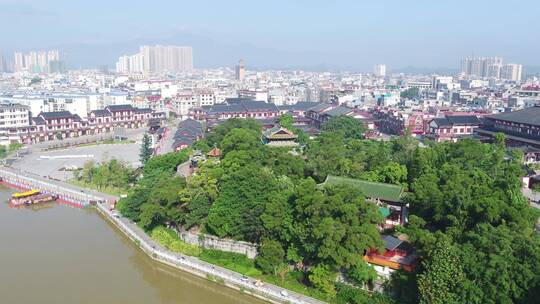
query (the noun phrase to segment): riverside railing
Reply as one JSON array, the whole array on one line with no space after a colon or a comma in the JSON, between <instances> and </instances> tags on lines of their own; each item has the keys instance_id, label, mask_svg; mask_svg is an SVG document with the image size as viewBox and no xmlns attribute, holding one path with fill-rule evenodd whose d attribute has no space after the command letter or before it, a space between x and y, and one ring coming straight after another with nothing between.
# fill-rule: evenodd
<instances>
[{"instance_id":1,"label":"riverside railing","mask_svg":"<svg viewBox=\"0 0 540 304\"><path fill-rule=\"evenodd\" d=\"M222 280L225 285L237 289L242 290L255 296L260 297L273 302L286 303L309 304L314 304L325 303L320 301L288 290L271 284L265 283L261 286L255 285L256 280L252 278L248 278L240 274L226 269L200 260L196 258L179 254L174 254L161 249L158 244L152 245L147 235L141 236L123 221L129 221L124 218L120 218L116 216L102 204L97 203L97 208L131 239L137 243L142 250L148 254L151 258L177 268L200 276L211 277Z\"/></svg>"},{"instance_id":2,"label":"riverside railing","mask_svg":"<svg viewBox=\"0 0 540 304\"><path fill-rule=\"evenodd\" d=\"M14 170L12 169L2 168L0 171L0 178L6 183L24 189L39 189L41 192L56 195L59 199L79 205L83 207L88 206L92 200L93 201L103 200L103 198L81 190L77 191L49 181L44 180L42 177L31 173Z\"/></svg>"}]
</instances>

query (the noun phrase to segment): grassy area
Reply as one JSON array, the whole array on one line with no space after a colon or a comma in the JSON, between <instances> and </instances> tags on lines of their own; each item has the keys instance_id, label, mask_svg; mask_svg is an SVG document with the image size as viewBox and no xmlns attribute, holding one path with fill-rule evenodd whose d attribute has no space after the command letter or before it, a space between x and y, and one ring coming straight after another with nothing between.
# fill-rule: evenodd
<instances>
[{"instance_id":1,"label":"grassy area","mask_svg":"<svg viewBox=\"0 0 540 304\"><path fill-rule=\"evenodd\" d=\"M166 228L162 227L157 227L152 230L150 234L151 238L157 242L164 247L174 252L176 252L191 256L199 256L203 250L199 246L185 243L179 238L175 231L171 229Z\"/></svg>"},{"instance_id":2,"label":"grassy area","mask_svg":"<svg viewBox=\"0 0 540 304\"><path fill-rule=\"evenodd\" d=\"M254 260L248 258L245 255L241 254L219 251L220 250L203 249L199 259L218 266L249 276L254 277L258 277L262 276L261 271L255 267Z\"/></svg>"},{"instance_id":3,"label":"grassy area","mask_svg":"<svg viewBox=\"0 0 540 304\"><path fill-rule=\"evenodd\" d=\"M324 301L329 302L333 302L333 299L329 298L327 295L312 287L306 285L307 280L304 273L300 271L291 271L285 276L285 280L283 282L280 277L269 275L262 275L258 278L264 281L296 292L302 294Z\"/></svg>"},{"instance_id":4,"label":"grassy area","mask_svg":"<svg viewBox=\"0 0 540 304\"><path fill-rule=\"evenodd\" d=\"M68 183L81 187L90 189L116 196L119 196L128 192L126 191L128 190L115 187L110 187L112 186L106 187L102 187L100 188L95 185L83 182L84 181L77 180L73 178L68 180Z\"/></svg>"}]
</instances>

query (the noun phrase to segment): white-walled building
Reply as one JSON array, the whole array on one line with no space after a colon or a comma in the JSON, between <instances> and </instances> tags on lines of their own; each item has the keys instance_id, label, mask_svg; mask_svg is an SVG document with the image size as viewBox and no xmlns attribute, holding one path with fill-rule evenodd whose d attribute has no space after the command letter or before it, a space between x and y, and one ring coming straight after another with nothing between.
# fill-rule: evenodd
<instances>
[{"instance_id":1,"label":"white-walled building","mask_svg":"<svg viewBox=\"0 0 540 304\"><path fill-rule=\"evenodd\" d=\"M13 142L18 142L19 138L17 130L20 128L24 128L30 126L30 108L26 106L22 105L14 104L5 104L0 106L0 144L4 145L8 145Z\"/></svg>"}]
</instances>

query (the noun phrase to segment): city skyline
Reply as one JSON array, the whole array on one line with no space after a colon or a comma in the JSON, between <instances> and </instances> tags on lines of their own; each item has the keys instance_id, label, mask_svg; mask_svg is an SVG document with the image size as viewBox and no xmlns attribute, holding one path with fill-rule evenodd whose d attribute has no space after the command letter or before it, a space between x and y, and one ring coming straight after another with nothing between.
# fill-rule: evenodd
<instances>
[{"instance_id":1,"label":"city skyline","mask_svg":"<svg viewBox=\"0 0 540 304\"><path fill-rule=\"evenodd\" d=\"M140 47L139 53L132 55L126 55L120 56L115 66L118 73L126 73L135 72L139 73L162 72L180 72L191 71L193 68L193 49L189 46L166 46L160 45L150 46L146 45Z\"/></svg>"},{"instance_id":2,"label":"city skyline","mask_svg":"<svg viewBox=\"0 0 540 304\"><path fill-rule=\"evenodd\" d=\"M198 56L195 62L196 67L234 66L238 58L244 58L252 66L261 68L320 67L370 71L375 64L383 62L396 69L406 67L459 68L459 59L473 53L500 56L527 66L540 66L534 53L539 47L538 42L527 32L535 32L536 25L525 22L533 17L538 3L530 1L521 2L509 9L509 5L501 1L476 1L465 6L463 2L434 4L428 3L358 3L350 1L340 1L334 5L318 1L289 3L279 2L256 7L252 2L236 1L232 5L209 1L185 4L163 1L149 8L123 3L107 3L109 10L97 11L106 4L98 0L93 8L80 3L58 6L56 1L45 4L35 1L14 2L9 1L0 3L2 18L0 24L5 28L19 26L18 34L8 31L3 37L2 51L10 53L18 49L43 48L57 48L65 51L71 67L94 67L100 64L112 65L119 56L136 52L135 46L149 44L192 45ZM519 45L499 42L503 36L511 36L513 41L520 41ZM95 24L91 21L94 14L102 15L102 22ZM86 48L95 58L91 60L82 55ZM30 29L38 25L44 29L39 35ZM223 54L212 55L215 49L223 50ZM486 14L482 8L488 5L490 14ZM454 18L458 13L461 17L458 24ZM280 20L280 22L263 22L259 20ZM28 16L22 25L20 16ZM245 25L257 21L257 27ZM332 22L315 22L323 18ZM158 14L163 18L147 18ZM184 11L176 16L171 12ZM400 56L394 56L398 48ZM124 14L115 14L121 9ZM424 13L418 15L420 8Z\"/></svg>"}]
</instances>

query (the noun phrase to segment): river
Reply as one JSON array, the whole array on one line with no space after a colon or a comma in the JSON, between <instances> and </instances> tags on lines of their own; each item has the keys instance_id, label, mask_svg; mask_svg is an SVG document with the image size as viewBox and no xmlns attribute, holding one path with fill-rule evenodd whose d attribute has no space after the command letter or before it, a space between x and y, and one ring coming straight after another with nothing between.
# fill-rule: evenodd
<instances>
[{"instance_id":1,"label":"river","mask_svg":"<svg viewBox=\"0 0 540 304\"><path fill-rule=\"evenodd\" d=\"M83 210L63 205L50 204L31 209L27 208L19 209L9 208L7 201L12 190L0 186L0 303L12 304L27 303L53 304L66 303L145 303L198 303L211 304L243 303L247 304L264 303L254 298L233 290L155 262L142 253L135 245L92 209Z\"/></svg>"}]
</instances>

